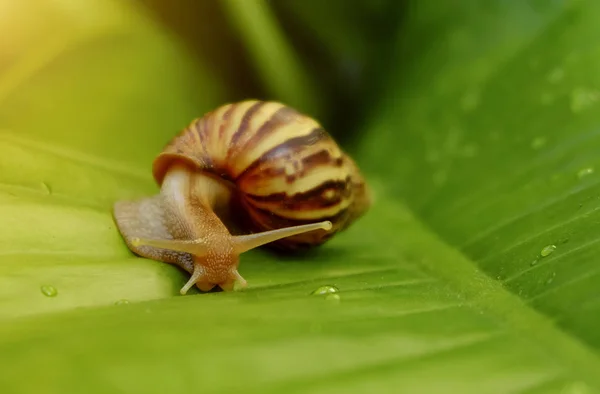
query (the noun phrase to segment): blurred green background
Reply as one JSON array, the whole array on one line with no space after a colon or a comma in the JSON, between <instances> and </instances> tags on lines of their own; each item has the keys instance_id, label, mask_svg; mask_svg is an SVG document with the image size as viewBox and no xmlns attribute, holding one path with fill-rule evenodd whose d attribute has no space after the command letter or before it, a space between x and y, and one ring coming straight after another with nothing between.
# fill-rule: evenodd
<instances>
[{"instance_id":1,"label":"blurred green background","mask_svg":"<svg viewBox=\"0 0 600 394\"><path fill-rule=\"evenodd\" d=\"M316 0L144 0L0 0L0 366L0 393L172 393L176 392L321 393L591 393L600 391L600 261L599 101L600 97L600 3L590 0L456 0L452 1ZM358 162L374 192L375 202L368 214L346 231L307 255L280 256L260 249L241 256L240 272L250 285L243 292L177 295L187 276L173 266L132 256L120 237L110 214L114 201L156 193L150 170L152 160L166 142L192 119L223 104L248 98L280 100L316 118ZM337 300L310 294L324 284L340 288Z\"/></svg>"}]
</instances>

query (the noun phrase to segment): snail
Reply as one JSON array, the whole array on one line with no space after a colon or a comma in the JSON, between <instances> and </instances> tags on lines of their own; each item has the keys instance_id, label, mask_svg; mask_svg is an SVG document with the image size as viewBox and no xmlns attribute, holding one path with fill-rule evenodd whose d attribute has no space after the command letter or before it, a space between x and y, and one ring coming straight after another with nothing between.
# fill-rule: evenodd
<instances>
[{"instance_id":1,"label":"snail","mask_svg":"<svg viewBox=\"0 0 600 394\"><path fill-rule=\"evenodd\" d=\"M183 296L194 284L202 291L209 291L217 286L226 291L247 287L247 282L238 272L239 254L268 243L288 251L300 250L320 245L361 217L371 205L370 194L363 176L352 159L343 151L317 121L279 102L254 100L247 100L223 105L193 121L171 140L153 162L152 173L161 190L157 195L127 201L117 201L113 208L113 215L119 231L129 249L139 256L176 265L189 273L191 277L179 291Z\"/></svg>"}]
</instances>

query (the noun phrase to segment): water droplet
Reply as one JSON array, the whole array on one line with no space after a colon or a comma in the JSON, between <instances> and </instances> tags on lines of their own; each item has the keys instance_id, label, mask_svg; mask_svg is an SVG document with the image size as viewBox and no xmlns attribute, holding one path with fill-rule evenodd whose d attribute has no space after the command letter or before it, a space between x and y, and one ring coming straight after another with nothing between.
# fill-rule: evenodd
<instances>
[{"instance_id":1,"label":"water droplet","mask_svg":"<svg viewBox=\"0 0 600 394\"><path fill-rule=\"evenodd\" d=\"M41 182L39 185L41 191L45 194L50 195L51 193L52 192L50 187L49 184L45 183L46 182Z\"/></svg>"},{"instance_id":2,"label":"water droplet","mask_svg":"<svg viewBox=\"0 0 600 394\"><path fill-rule=\"evenodd\" d=\"M536 150L540 149L544 146L546 145L547 141L545 137L537 137L531 141L531 148Z\"/></svg>"},{"instance_id":3,"label":"water droplet","mask_svg":"<svg viewBox=\"0 0 600 394\"><path fill-rule=\"evenodd\" d=\"M558 67L554 69L549 73L547 78L550 83L557 83L561 81L563 79L564 75L564 71L562 68Z\"/></svg>"},{"instance_id":4,"label":"water droplet","mask_svg":"<svg viewBox=\"0 0 600 394\"><path fill-rule=\"evenodd\" d=\"M574 113L578 113L590 108L598 99L599 95L598 91L590 89L584 88L575 88L571 93L571 109Z\"/></svg>"},{"instance_id":5,"label":"water droplet","mask_svg":"<svg viewBox=\"0 0 600 394\"><path fill-rule=\"evenodd\" d=\"M129 304L129 300L125 299L122 299L117 301L116 300L115 305L125 305Z\"/></svg>"},{"instance_id":6,"label":"water droplet","mask_svg":"<svg viewBox=\"0 0 600 394\"><path fill-rule=\"evenodd\" d=\"M333 294L328 294L325 296L325 300L327 301L334 302L339 302L341 299L340 295L335 293L331 293Z\"/></svg>"},{"instance_id":7,"label":"water droplet","mask_svg":"<svg viewBox=\"0 0 600 394\"><path fill-rule=\"evenodd\" d=\"M537 258L533 260L530 264L531 267L532 265L532 267L536 265L539 261Z\"/></svg>"},{"instance_id":8,"label":"water droplet","mask_svg":"<svg viewBox=\"0 0 600 394\"><path fill-rule=\"evenodd\" d=\"M556 249L556 246L554 245L547 245L541 250L540 254L542 257L546 257L553 253Z\"/></svg>"},{"instance_id":9,"label":"water droplet","mask_svg":"<svg viewBox=\"0 0 600 394\"><path fill-rule=\"evenodd\" d=\"M556 275L556 272L553 272L550 277L546 282L546 285L548 285L552 283Z\"/></svg>"},{"instance_id":10,"label":"water droplet","mask_svg":"<svg viewBox=\"0 0 600 394\"><path fill-rule=\"evenodd\" d=\"M569 236L565 236L561 238L558 241L559 244L564 244L568 243L570 239Z\"/></svg>"},{"instance_id":11,"label":"water droplet","mask_svg":"<svg viewBox=\"0 0 600 394\"><path fill-rule=\"evenodd\" d=\"M312 292L311 291L311 295L318 295L316 296L338 293L339 291L340 290L336 287L331 285L323 285L325 286L321 286Z\"/></svg>"},{"instance_id":12,"label":"water droplet","mask_svg":"<svg viewBox=\"0 0 600 394\"><path fill-rule=\"evenodd\" d=\"M55 297L58 293L57 289L53 286L49 285L42 285L40 289L42 293L43 294L48 297Z\"/></svg>"},{"instance_id":13,"label":"water droplet","mask_svg":"<svg viewBox=\"0 0 600 394\"><path fill-rule=\"evenodd\" d=\"M586 167L588 168L584 168L579 171L578 171L577 175L580 179L588 175L590 175L594 173L594 171L593 167Z\"/></svg>"}]
</instances>

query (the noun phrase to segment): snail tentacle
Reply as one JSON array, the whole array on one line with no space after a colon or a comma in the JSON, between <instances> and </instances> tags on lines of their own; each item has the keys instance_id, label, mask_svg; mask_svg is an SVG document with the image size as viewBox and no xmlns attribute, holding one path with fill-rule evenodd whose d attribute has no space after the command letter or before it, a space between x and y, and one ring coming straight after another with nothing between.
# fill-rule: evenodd
<instances>
[{"instance_id":1,"label":"snail tentacle","mask_svg":"<svg viewBox=\"0 0 600 394\"><path fill-rule=\"evenodd\" d=\"M328 231L332 228L332 223L329 221L325 221L321 222L295 226L272 230L263 232L240 236L233 237L234 249L236 253L240 254L263 245L288 237L320 229Z\"/></svg>"},{"instance_id":2,"label":"snail tentacle","mask_svg":"<svg viewBox=\"0 0 600 394\"><path fill-rule=\"evenodd\" d=\"M189 279L180 290L180 295L184 295L188 292L191 287L201 282L205 273L203 267L200 265L195 265L192 273Z\"/></svg>"}]
</instances>

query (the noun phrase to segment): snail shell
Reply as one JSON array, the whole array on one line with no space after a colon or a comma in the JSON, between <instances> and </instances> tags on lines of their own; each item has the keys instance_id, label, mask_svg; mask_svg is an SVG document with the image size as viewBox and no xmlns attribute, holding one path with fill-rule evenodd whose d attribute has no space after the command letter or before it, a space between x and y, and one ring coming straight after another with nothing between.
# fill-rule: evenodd
<instances>
[{"instance_id":1,"label":"snail shell","mask_svg":"<svg viewBox=\"0 0 600 394\"><path fill-rule=\"evenodd\" d=\"M258 101L246 101L239 103L225 105L194 121L168 144L154 161L153 174L159 185L174 161L185 161L197 170L212 174L234 184L238 188L240 202L251 219L254 231L262 231L327 220L331 221L334 227L328 232L310 232L274 241L279 245L290 249L321 244L337 232L344 229L367 209L368 199L365 192L365 183L354 162L338 146L329 134L314 120L281 103Z\"/></svg>"},{"instance_id":2,"label":"snail shell","mask_svg":"<svg viewBox=\"0 0 600 394\"><path fill-rule=\"evenodd\" d=\"M218 227L224 226L230 239L236 229L246 233L266 232L292 228L304 229L267 241L284 249L293 250L320 245L363 215L370 206L370 197L363 177L352 159L340 149L334 140L314 119L278 102L249 100L222 106L193 121L169 142L153 163L153 176L165 196L162 201L148 199L135 202L120 202L115 205L115 216L118 226L130 249L143 256L177 264L189 272L194 273L194 256L198 257L198 253L169 248L171 245L152 243L150 239L177 240L188 239L195 230L183 231L175 229L179 222L169 223L171 217L181 217L183 221L197 214L191 214L201 208L215 214L202 214L190 228L205 227L205 223L219 221ZM167 216L165 206L177 205L177 197L182 195L179 213L172 211ZM159 212L160 219L148 219L143 215ZM183 201L197 199L201 195L199 202L186 207ZM228 264L237 267L237 258L231 257ZM183 194L182 184L190 185ZM169 175L171 180L168 188L165 184ZM230 274L240 281L239 273ZM158 253L157 247L168 248ZM203 238L196 233L192 238ZM203 228L205 234L213 231Z\"/></svg>"}]
</instances>

